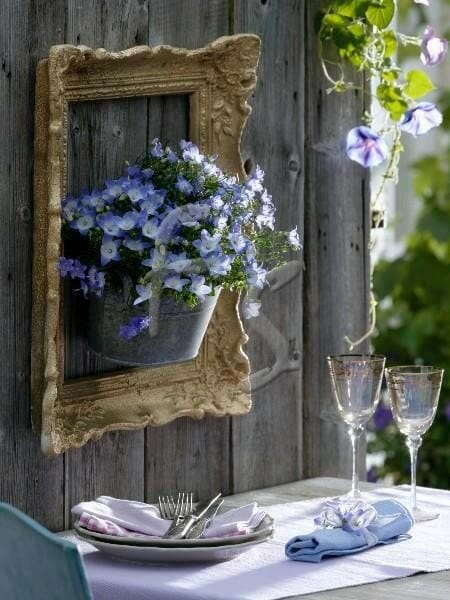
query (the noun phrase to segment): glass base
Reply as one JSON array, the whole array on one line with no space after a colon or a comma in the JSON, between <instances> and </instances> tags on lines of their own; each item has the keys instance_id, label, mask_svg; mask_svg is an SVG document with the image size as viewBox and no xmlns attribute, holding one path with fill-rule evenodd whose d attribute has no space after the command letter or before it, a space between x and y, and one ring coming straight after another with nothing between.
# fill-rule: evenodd
<instances>
[{"instance_id":1,"label":"glass base","mask_svg":"<svg viewBox=\"0 0 450 600\"><path fill-rule=\"evenodd\" d=\"M411 512L414 518L415 522L421 522L433 520L439 517L439 513L435 512L430 512L416 507L411 510Z\"/></svg>"}]
</instances>

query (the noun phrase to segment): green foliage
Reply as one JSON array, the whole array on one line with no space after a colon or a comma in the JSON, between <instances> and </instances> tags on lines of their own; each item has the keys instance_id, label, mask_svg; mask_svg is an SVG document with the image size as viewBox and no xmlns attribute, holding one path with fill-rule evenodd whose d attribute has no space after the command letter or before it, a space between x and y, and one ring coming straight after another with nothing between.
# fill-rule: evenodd
<instances>
[{"instance_id":1,"label":"green foliage","mask_svg":"<svg viewBox=\"0 0 450 600\"><path fill-rule=\"evenodd\" d=\"M378 335L373 339L375 351L388 354L389 364L410 364L417 361L442 367L446 370L441 395L439 408L434 424L424 437L423 446L419 453L418 484L450 489L450 416L447 411L450 404L450 168L450 143L439 154L425 156L414 165L415 177L415 191L422 200L423 204L415 232L407 238L405 254L393 262L381 261L375 270L374 289L379 298L378 323ZM398 483L409 481L409 461L403 437L392 423L376 434L375 439L369 443L369 452L383 451L386 455L385 465L377 471L380 476L391 474ZM450 95L447 91L441 98L445 113L450 115ZM444 126L450 129L448 118Z\"/></svg>"}]
</instances>

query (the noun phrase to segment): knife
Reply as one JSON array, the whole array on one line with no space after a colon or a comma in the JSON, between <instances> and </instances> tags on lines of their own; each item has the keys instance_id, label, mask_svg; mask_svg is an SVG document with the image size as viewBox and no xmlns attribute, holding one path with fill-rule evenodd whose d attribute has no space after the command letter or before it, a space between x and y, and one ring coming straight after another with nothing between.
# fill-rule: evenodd
<instances>
[{"instance_id":1,"label":"knife","mask_svg":"<svg viewBox=\"0 0 450 600\"><path fill-rule=\"evenodd\" d=\"M201 538L206 530L217 514L224 502L224 498L217 503L212 506L191 528L186 535L184 539L196 539Z\"/></svg>"},{"instance_id":2,"label":"knife","mask_svg":"<svg viewBox=\"0 0 450 600\"><path fill-rule=\"evenodd\" d=\"M180 521L177 525L169 530L163 537L167 539L184 539L192 527L202 519L208 511L210 509L220 500L222 494L220 493L211 499L198 504L193 512Z\"/></svg>"}]
</instances>

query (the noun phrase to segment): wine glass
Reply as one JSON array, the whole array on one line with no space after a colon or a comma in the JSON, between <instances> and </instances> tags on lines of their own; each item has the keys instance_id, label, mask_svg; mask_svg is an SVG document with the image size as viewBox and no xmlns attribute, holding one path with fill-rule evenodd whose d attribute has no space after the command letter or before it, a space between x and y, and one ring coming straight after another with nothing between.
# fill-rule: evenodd
<instances>
[{"instance_id":1,"label":"wine glass","mask_svg":"<svg viewBox=\"0 0 450 600\"><path fill-rule=\"evenodd\" d=\"M332 383L333 390L339 414L347 425L352 447L352 485L351 490L343 499L357 499L361 497L357 467L358 443L361 436L365 431L365 426L373 415L379 400L382 379L385 362L385 357L381 355L359 354L344 354L327 357Z\"/></svg>"},{"instance_id":2,"label":"wine glass","mask_svg":"<svg viewBox=\"0 0 450 600\"><path fill-rule=\"evenodd\" d=\"M417 507L416 490L416 470L418 450L422 442L422 437L432 424L437 408L444 370L435 367L414 365L391 367L386 369L386 378L390 402L394 420L401 433L406 436L406 444L410 452L411 468L411 511L416 521L424 521L437 518L440 514L425 511Z\"/></svg>"}]
</instances>

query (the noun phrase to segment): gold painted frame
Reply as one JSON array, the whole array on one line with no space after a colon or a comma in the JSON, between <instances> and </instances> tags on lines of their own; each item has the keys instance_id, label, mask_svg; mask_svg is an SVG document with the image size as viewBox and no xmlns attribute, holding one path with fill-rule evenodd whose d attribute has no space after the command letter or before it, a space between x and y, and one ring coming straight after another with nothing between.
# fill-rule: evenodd
<instances>
[{"instance_id":1,"label":"gold painted frame","mask_svg":"<svg viewBox=\"0 0 450 600\"><path fill-rule=\"evenodd\" d=\"M260 41L256 35L237 35L218 39L203 49L191 50L162 46L151 48L143 46L116 53L79 46L63 45L51 47L48 59L39 62L37 73L35 156L35 198L32 339L32 418L34 428L40 432L42 449L46 454L58 454L71 447L78 447L108 431L123 429L136 429L151 425L163 425L181 416L202 417L246 414L250 409L249 362L242 349L246 339L239 316L236 295L228 292L222 293L197 359L181 364L157 368L130 369L87 377L64 380L64 346L62 320L62 291L57 265L61 243L60 203L67 189L67 147L69 102L174 94L190 94L190 136L206 154L219 154L220 167L230 172L244 175L240 153L241 134L250 111L247 99L255 87Z\"/></svg>"}]
</instances>

